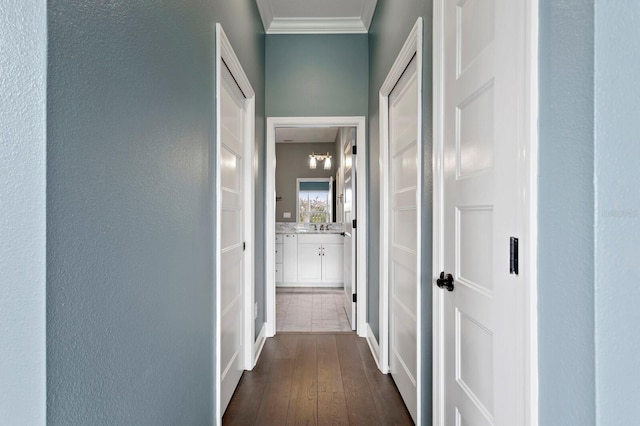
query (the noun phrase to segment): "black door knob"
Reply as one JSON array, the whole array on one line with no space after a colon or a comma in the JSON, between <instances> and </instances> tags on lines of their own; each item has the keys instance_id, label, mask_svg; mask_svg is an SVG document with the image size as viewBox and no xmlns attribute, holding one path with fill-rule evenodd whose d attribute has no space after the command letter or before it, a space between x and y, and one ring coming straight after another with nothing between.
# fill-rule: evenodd
<instances>
[{"instance_id":1,"label":"black door knob","mask_svg":"<svg viewBox=\"0 0 640 426\"><path fill-rule=\"evenodd\" d=\"M449 292L453 291L454 287L454 280L452 274L447 274L446 275L444 271L440 273L440 278L436 280L436 283L439 288L446 288Z\"/></svg>"}]
</instances>

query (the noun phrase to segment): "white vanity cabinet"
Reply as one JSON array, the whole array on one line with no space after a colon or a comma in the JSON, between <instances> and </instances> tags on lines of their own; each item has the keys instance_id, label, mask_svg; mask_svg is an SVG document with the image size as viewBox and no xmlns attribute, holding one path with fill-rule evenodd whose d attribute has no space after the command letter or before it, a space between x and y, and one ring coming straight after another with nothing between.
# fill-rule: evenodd
<instances>
[{"instance_id":1,"label":"white vanity cabinet","mask_svg":"<svg viewBox=\"0 0 640 426\"><path fill-rule=\"evenodd\" d=\"M341 235L335 234L314 234L310 235L298 235L298 259L297 266L299 283L333 285L338 286L343 283L343 239Z\"/></svg>"}]
</instances>

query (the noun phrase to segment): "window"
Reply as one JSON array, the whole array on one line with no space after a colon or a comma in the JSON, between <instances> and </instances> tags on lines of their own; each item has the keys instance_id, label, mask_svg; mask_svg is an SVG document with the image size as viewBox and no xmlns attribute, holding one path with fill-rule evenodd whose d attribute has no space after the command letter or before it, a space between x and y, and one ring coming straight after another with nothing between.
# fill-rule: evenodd
<instances>
[{"instance_id":1,"label":"window","mask_svg":"<svg viewBox=\"0 0 640 426\"><path fill-rule=\"evenodd\" d=\"M331 222L332 212L332 178L297 178L297 192L298 196L297 209L297 221L301 222L316 223Z\"/></svg>"}]
</instances>

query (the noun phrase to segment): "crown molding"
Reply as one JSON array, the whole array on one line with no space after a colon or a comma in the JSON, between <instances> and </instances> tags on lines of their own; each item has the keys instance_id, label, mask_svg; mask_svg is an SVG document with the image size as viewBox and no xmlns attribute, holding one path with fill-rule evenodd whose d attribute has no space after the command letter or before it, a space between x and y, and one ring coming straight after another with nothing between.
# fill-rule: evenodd
<instances>
[{"instance_id":1,"label":"crown molding","mask_svg":"<svg viewBox=\"0 0 640 426\"><path fill-rule=\"evenodd\" d=\"M362 0L362 4L360 16L346 17L336 17L332 18L324 17L278 17L274 15L271 0L256 0L263 25L266 34L367 34L375 11L377 0Z\"/></svg>"},{"instance_id":2,"label":"crown molding","mask_svg":"<svg viewBox=\"0 0 640 426\"><path fill-rule=\"evenodd\" d=\"M266 31L267 34L331 34L352 33L359 34L369 32L360 18L356 17L350 18L274 18Z\"/></svg>"}]
</instances>

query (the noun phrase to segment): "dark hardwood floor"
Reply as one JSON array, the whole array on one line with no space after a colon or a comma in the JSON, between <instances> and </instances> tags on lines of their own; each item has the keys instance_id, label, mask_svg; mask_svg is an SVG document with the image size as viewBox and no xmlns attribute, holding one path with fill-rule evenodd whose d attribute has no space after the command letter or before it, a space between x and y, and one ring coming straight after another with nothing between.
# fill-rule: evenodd
<instances>
[{"instance_id":1,"label":"dark hardwood floor","mask_svg":"<svg viewBox=\"0 0 640 426\"><path fill-rule=\"evenodd\" d=\"M355 333L278 333L275 338L267 339L258 363L253 371L244 373L223 417L223 425L413 425L412 420L391 377L379 372L365 339L357 337Z\"/></svg>"}]
</instances>

